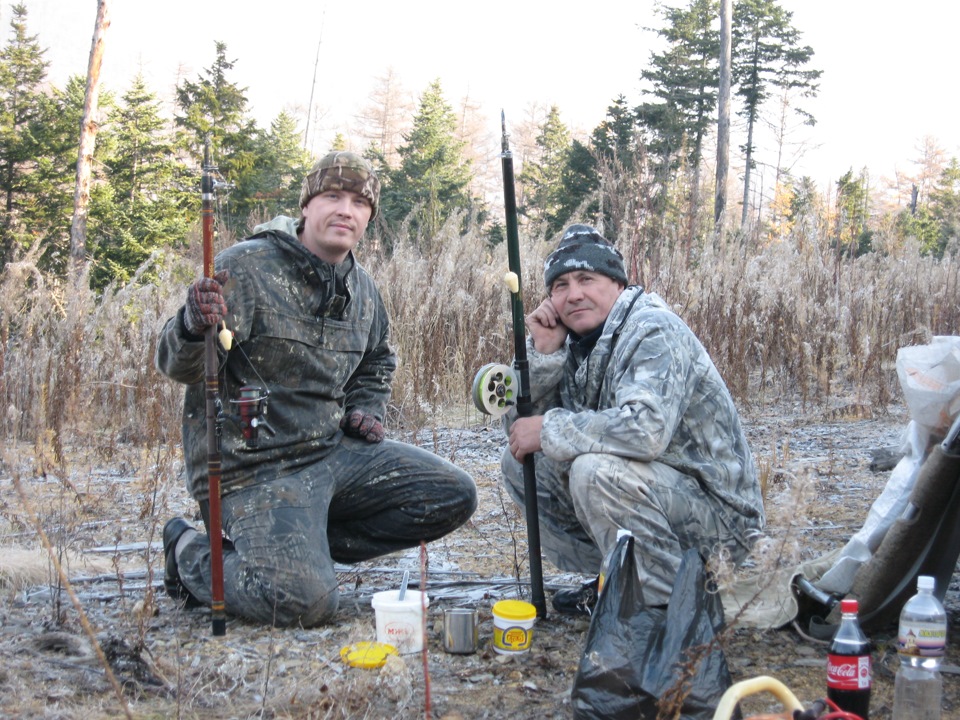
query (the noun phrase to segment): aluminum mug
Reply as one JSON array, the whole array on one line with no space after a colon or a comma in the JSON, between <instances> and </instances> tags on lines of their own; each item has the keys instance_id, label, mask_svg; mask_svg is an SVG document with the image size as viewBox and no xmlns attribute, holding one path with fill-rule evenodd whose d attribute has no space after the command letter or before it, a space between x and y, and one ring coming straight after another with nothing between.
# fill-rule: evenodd
<instances>
[{"instance_id":1,"label":"aluminum mug","mask_svg":"<svg viewBox=\"0 0 960 720\"><path fill-rule=\"evenodd\" d=\"M454 654L470 654L476 652L478 645L478 614L475 609L467 608L452 608L443 610L443 647L446 652Z\"/></svg>"}]
</instances>

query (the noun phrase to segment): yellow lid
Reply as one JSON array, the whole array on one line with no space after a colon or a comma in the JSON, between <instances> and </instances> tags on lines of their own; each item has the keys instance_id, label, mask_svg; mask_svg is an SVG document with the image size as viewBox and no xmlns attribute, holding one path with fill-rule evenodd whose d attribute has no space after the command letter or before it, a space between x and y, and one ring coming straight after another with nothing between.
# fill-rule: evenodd
<instances>
[{"instance_id":1,"label":"yellow lid","mask_svg":"<svg viewBox=\"0 0 960 720\"><path fill-rule=\"evenodd\" d=\"M493 613L505 619L512 620L530 620L536 618L536 610L535 606L527 602L518 600L502 600L494 604L492 609Z\"/></svg>"},{"instance_id":2,"label":"yellow lid","mask_svg":"<svg viewBox=\"0 0 960 720\"><path fill-rule=\"evenodd\" d=\"M341 659L350 666L362 668L379 668L385 664L387 655L398 655L397 649L392 645L384 643L363 641L346 646L341 649Z\"/></svg>"}]
</instances>

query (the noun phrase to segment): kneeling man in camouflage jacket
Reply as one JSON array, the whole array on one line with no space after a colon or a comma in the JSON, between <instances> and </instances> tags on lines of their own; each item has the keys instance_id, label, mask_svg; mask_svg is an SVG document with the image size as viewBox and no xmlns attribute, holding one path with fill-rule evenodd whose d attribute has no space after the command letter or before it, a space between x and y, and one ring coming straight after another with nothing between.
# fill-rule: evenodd
<instances>
[{"instance_id":1,"label":"kneeling man in camouflage jacket","mask_svg":"<svg viewBox=\"0 0 960 720\"><path fill-rule=\"evenodd\" d=\"M507 491L523 505L523 459L534 454L542 544L546 557L561 570L595 574L621 528L631 531L646 604L653 606L667 604L683 552L694 547L706 559L719 555L736 564L746 557L765 520L756 469L731 395L701 342L659 296L628 285L622 255L592 227L575 224L566 230L557 248L545 261L544 278L548 297L526 318L532 416L518 419L514 409L504 417L510 443L500 462ZM552 603L560 613L588 613L596 601L596 579L579 589L557 592Z\"/></svg>"}]
</instances>

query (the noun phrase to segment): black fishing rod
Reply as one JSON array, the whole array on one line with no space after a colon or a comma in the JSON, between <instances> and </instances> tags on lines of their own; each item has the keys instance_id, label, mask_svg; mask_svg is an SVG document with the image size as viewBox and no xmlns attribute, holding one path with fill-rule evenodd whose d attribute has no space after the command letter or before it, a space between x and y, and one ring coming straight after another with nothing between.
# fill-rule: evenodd
<instances>
[{"instance_id":1,"label":"black fishing rod","mask_svg":"<svg viewBox=\"0 0 960 720\"><path fill-rule=\"evenodd\" d=\"M532 402L530 394L529 366L526 349L526 337L522 293L521 270L515 185L512 153L510 149L504 114L502 111L502 151L501 155L509 271L507 281L511 294L512 320L515 350L514 368L518 377L519 389L515 400L518 417L528 417L532 415ZM533 452L524 456L523 467L525 507L528 541L532 602L540 619L546 616L546 606L543 582L535 462Z\"/></svg>"}]
</instances>

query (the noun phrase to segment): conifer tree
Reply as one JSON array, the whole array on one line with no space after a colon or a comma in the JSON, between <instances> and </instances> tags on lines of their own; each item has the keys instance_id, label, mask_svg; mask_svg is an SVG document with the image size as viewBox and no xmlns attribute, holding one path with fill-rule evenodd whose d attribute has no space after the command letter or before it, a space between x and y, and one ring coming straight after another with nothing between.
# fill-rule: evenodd
<instances>
[{"instance_id":1,"label":"conifer tree","mask_svg":"<svg viewBox=\"0 0 960 720\"><path fill-rule=\"evenodd\" d=\"M376 85L370 94L368 103L358 116L361 137L367 141L370 153L382 158L385 163L395 166L399 164L399 156L396 150L402 141L402 134L413 112L413 105L392 67L383 74L376 79Z\"/></svg>"},{"instance_id":2,"label":"conifer tree","mask_svg":"<svg viewBox=\"0 0 960 720\"><path fill-rule=\"evenodd\" d=\"M90 219L90 250L94 261L91 276L91 286L100 290L113 281L124 285L152 254L165 248L185 245L187 238L187 231L194 218L187 210L191 207L192 193L185 196L179 192L179 178L183 168L176 162L176 151L166 122L162 117L160 103L146 85L142 75L137 75L112 112L98 144L104 155L100 163L106 170L108 185L98 184L92 196ZM148 280L154 276L147 271L145 276Z\"/></svg>"},{"instance_id":3,"label":"conifer tree","mask_svg":"<svg viewBox=\"0 0 960 720\"><path fill-rule=\"evenodd\" d=\"M559 198L559 205L556 211L549 219L548 232L552 234L561 231L569 222L592 222L598 213L599 205L595 195L600 186L598 164L590 145L575 139L572 144L561 177L562 192Z\"/></svg>"},{"instance_id":4,"label":"conifer tree","mask_svg":"<svg viewBox=\"0 0 960 720\"><path fill-rule=\"evenodd\" d=\"M948 248L952 245L955 255L960 249L960 161L955 157L948 162L935 186L930 193L931 203L933 214L938 223L938 234L936 246L930 250L938 257L943 257Z\"/></svg>"},{"instance_id":5,"label":"conifer tree","mask_svg":"<svg viewBox=\"0 0 960 720\"><path fill-rule=\"evenodd\" d=\"M667 25L656 32L668 43L664 51L651 54L651 67L640 74L650 85L649 93L654 99L639 106L637 110L639 121L645 130L655 178L653 206L660 223L667 222L666 213L678 209L674 223L683 227L682 238L689 255L697 234L701 202L700 183L704 142L716 119L720 77L720 35L716 24L719 8L717 0L692 0L686 9L665 7L661 11ZM682 167L686 171L682 177L674 177Z\"/></svg>"},{"instance_id":6,"label":"conifer tree","mask_svg":"<svg viewBox=\"0 0 960 720\"><path fill-rule=\"evenodd\" d=\"M215 43L216 56L212 65L195 81L185 80L176 88L176 106L182 114L175 116L175 125L182 130L180 136L183 145L193 157L198 183L205 141L209 135L213 150L213 160L224 180L238 187L248 187L250 183L246 175L254 171L257 161L255 146L260 137L255 124L247 115L246 89L238 86L227 77L236 62L227 59L227 46L219 41ZM226 207L240 208L237 212L228 210L227 223L235 229L242 227L247 219L241 212L251 204L241 192L232 192Z\"/></svg>"},{"instance_id":7,"label":"conifer tree","mask_svg":"<svg viewBox=\"0 0 960 720\"><path fill-rule=\"evenodd\" d=\"M410 132L404 135L404 144L397 150L402 163L399 168L388 172L382 198L384 221L395 226L409 219L411 231L428 245L440 228L453 212L470 208L472 200L468 191L471 175L470 162L463 157L463 143L457 140L457 121L451 107L444 98L439 80L434 80L423 93Z\"/></svg>"},{"instance_id":8,"label":"conifer tree","mask_svg":"<svg viewBox=\"0 0 960 720\"><path fill-rule=\"evenodd\" d=\"M649 151L658 158L665 170L676 169L681 148L686 145L691 166L698 168L702 157L703 143L714 121L719 83L719 31L713 26L718 9L716 0L693 0L687 9L664 7L661 11L667 24L656 33L669 44L664 51L651 54L650 68L641 72L641 78L650 84L649 94L656 100L641 104L638 109L639 120L649 134Z\"/></svg>"},{"instance_id":9,"label":"conifer tree","mask_svg":"<svg viewBox=\"0 0 960 720\"><path fill-rule=\"evenodd\" d=\"M638 121L636 113L629 105L625 97L621 94L614 101L612 105L608 107L606 117L594 130L591 136L593 149L601 156L610 160L616 159L622 165L628 167L633 165L638 156L639 140L637 132L638 128Z\"/></svg>"},{"instance_id":10,"label":"conifer tree","mask_svg":"<svg viewBox=\"0 0 960 720\"><path fill-rule=\"evenodd\" d=\"M251 224L283 214L295 217L299 215L298 202L302 181L310 169L310 158L301 141L302 135L294 118L286 112L281 112L272 122L269 132L263 133L258 131L251 146L256 161L252 170L243 175L235 190L231 192L234 213L240 218L250 218L244 230L252 231Z\"/></svg>"},{"instance_id":11,"label":"conifer tree","mask_svg":"<svg viewBox=\"0 0 960 720\"><path fill-rule=\"evenodd\" d=\"M555 217L561 206L563 190L562 174L571 150L570 132L561 120L558 107L554 105L550 109L544 122L540 127L535 142L535 154L524 162L518 181L524 190L523 195L526 201L520 211L535 222L542 222Z\"/></svg>"},{"instance_id":12,"label":"conifer tree","mask_svg":"<svg viewBox=\"0 0 960 720\"><path fill-rule=\"evenodd\" d=\"M871 250L872 232L868 229L869 185L867 171L865 167L858 176L854 176L852 169L843 175L837 182L836 217L836 231L834 237L834 243L838 256L844 255L854 257Z\"/></svg>"},{"instance_id":13,"label":"conifer tree","mask_svg":"<svg viewBox=\"0 0 960 720\"><path fill-rule=\"evenodd\" d=\"M10 23L11 37L0 53L0 211L3 215L0 225L0 264L4 265L11 259L15 243L24 229L24 206L34 200L29 194L30 178L42 161L47 124L56 117L54 102L42 91L49 63L45 58L46 49L41 48L36 35L29 35L27 29L27 7L21 3L12 7L13 17Z\"/></svg>"},{"instance_id":14,"label":"conifer tree","mask_svg":"<svg viewBox=\"0 0 960 720\"><path fill-rule=\"evenodd\" d=\"M601 189L602 181L608 191L616 191L641 162L642 150L639 141L637 118L624 96L620 94L608 108L606 117L592 132L588 145L575 140L572 144L562 176L563 189L558 208L549 225L550 232L559 231L567 222L588 222L601 226L612 236L618 232L621 218L612 213L610 203L604 204Z\"/></svg>"},{"instance_id":15,"label":"conifer tree","mask_svg":"<svg viewBox=\"0 0 960 720\"><path fill-rule=\"evenodd\" d=\"M792 26L792 13L779 6L775 0L740 0L735 5L732 31L733 53L733 79L736 94L744 104L737 113L746 121L747 139L742 148L745 154L745 163L742 222L747 221L749 196L751 185L751 172L755 164L755 132L761 109L775 88L789 89L807 97L816 95L822 70L805 69L815 54L810 46L801 44L801 32ZM799 108L795 108L811 125L814 121L813 116Z\"/></svg>"},{"instance_id":16,"label":"conifer tree","mask_svg":"<svg viewBox=\"0 0 960 720\"><path fill-rule=\"evenodd\" d=\"M59 275L65 275L70 249L70 231L79 147L79 128L83 115L86 90L86 78L77 75L69 77L62 91L53 87L48 100L51 110L39 136L38 152L33 171L27 175L24 188L26 200L21 207L23 221L30 230L45 246L41 254L41 266ZM94 153L94 169L91 190L90 210L91 214L98 194L104 191L106 184L101 172L103 158L107 150L107 133L102 133ZM106 115L112 111L115 100L110 92L102 92L98 103L101 112Z\"/></svg>"}]
</instances>

